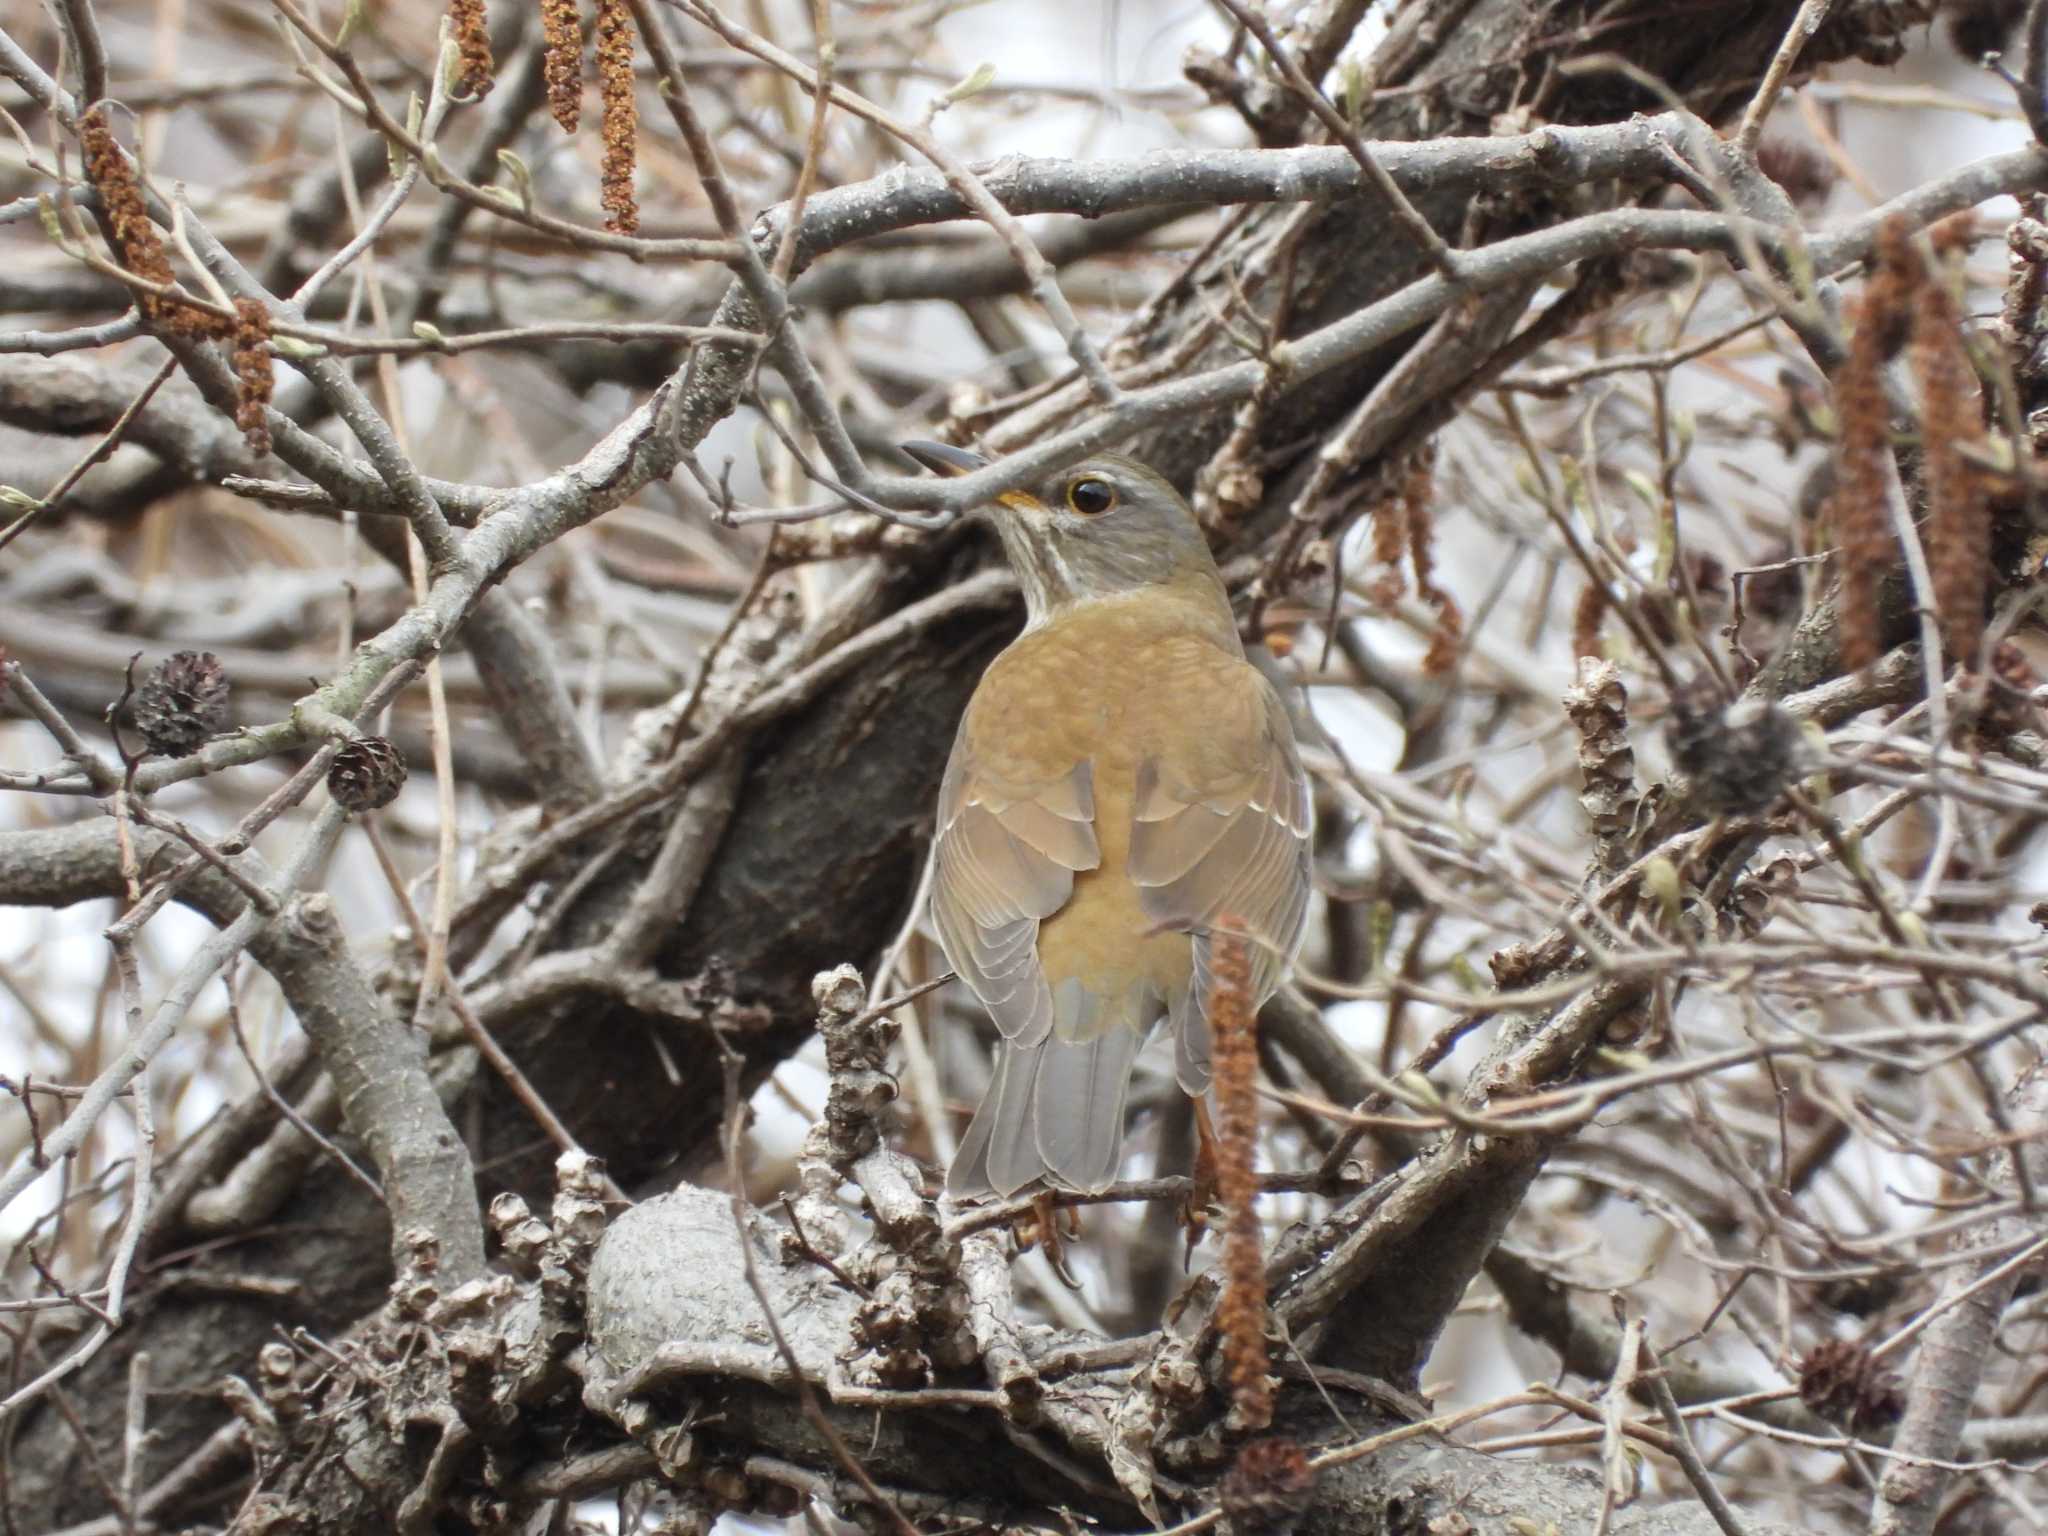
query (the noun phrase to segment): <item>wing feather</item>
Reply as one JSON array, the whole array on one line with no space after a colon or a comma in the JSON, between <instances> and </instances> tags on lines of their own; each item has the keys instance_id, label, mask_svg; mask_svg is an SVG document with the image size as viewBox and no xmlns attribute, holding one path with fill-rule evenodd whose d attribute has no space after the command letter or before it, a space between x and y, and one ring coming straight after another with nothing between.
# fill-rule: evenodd
<instances>
[{"instance_id":1,"label":"wing feather","mask_svg":"<svg viewBox=\"0 0 2048 1536\"><path fill-rule=\"evenodd\" d=\"M999 779L973 752L964 719L941 786L931 907L939 939L955 969L988 1009L1005 1039L1028 1045L1041 1041L1052 1023L1052 999L1035 951L1039 922L1059 910L1071 896L1074 872L1099 865L1090 766L1085 762L1067 765L1034 781L1020 777L1013 763Z\"/></svg>"},{"instance_id":2,"label":"wing feather","mask_svg":"<svg viewBox=\"0 0 2048 1536\"><path fill-rule=\"evenodd\" d=\"M1226 921L1250 938L1254 1003L1270 996L1302 938L1311 886L1310 857L1311 803L1291 724L1278 694L1253 667L1240 661L1234 679L1240 708L1217 711L1218 730L1196 737L1177 753L1162 753L1142 765L1136 789L1130 866L1145 912L1161 925L1193 934L1195 950L1192 983L1173 1003L1177 1075L1187 1092L1204 1093L1209 1082L1209 934Z\"/></svg>"}]
</instances>

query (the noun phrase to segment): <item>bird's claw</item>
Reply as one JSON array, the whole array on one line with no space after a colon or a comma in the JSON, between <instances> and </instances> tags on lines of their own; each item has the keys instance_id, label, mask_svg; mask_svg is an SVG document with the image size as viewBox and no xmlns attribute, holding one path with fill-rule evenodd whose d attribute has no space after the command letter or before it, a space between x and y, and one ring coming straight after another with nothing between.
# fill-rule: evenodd
<instances>
[{"instance_id":1,"label":"bird's claw","mask_svg":"<svg viewBox=\"0 0 2048 1536\"><path fill-rule=\"evenodd\" d=\"M1065 1286L1077 1292L1082 1289L1081 1284L1066 1266L1065 1241L1080 1235L1079 1212L1071 1208L1066 1211L1068 1231L1063 1235L1060 1229L1060 1213L1051 1191L1043 1191L1034 1197L1030 1214L1019 1220L1015 1229L1020 1246L1026 1248L1036 1243L1044 1253L1054 1273Z\"/></svg>"}]
</instances>

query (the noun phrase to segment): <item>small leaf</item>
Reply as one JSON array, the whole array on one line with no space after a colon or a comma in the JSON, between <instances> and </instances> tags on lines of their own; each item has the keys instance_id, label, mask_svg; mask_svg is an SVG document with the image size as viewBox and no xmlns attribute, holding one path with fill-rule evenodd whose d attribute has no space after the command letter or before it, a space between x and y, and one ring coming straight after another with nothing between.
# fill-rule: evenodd
<instances>
[{"instance_id":1,"label":"small leaf","mask_svg":"<svg viewBox=\"0 0 2048 1536\"><path fill-rule=\"evenodd\" d=\"M334 38L337 47L347 47L366 24L366 0L347 0L341 21Z\"/></svg>"},{"instance_id":2,"label":"small leaf","mask_svg":"<svg viewBox=\"0 0 2048 1536\"><path fill-rule=\"evenodd\" d=\"M1347 56L1340 65L1341 99L1347 119L1355 130L1363 125L1365 111L1373 96L1372 78L1361 60L1353 56Z\"/></svg>"},{"instance_id":3,"label":"small leaf","mask_svg":"<svg viewBox=\"0 0 2048 1536\"><path fill-rule=\"evenodd\" d=\"M1661 494L1655 482L1639 469L1625 469L1623 475L1624 480L1631 490L1646 506L1654 511L1661 505Z\"/></svg>"},{"instance_id":4,"label":"small leaf","mask_svg":"<svg viewBox=\"0 0 2048 1536\"><path fill-rule=\"evenodd\" d=\"M1558 464L1564 484L1567 505L1573 507L1584 507L1587 503L1584 479L1579 461L1572 455L1558 455Z\"/></svg>"},{"instance_id":5,"label":"small leaf","mask_svg":"<svg viewBox=\"0 0 2048 1536\"><path fill-rule=\"evenodd\" d=\"M948 106L976 95L987 89L996 77L996 67L991 61L983 61L967 76L946 91L940 100Z\"/></svg>"},{"instance_id":6,"label":"small leaf","mask_svg":"<svg viewBox=\"0 0 2048 1536\"><path fill-rule=\"evenodd\" d=\"M1477 994L1486 990L1486 985L1467 957L1461 953L1452 955L1449 963L1452 979L1459 988L1469 994Z\"/></svg>"},{"instance_id":7,"label":"small leaf","mask_svg":"<svg viewBox=\"0 0 2048 1536\"><path fill-rule=\"evenodd\" d=\"M1369 915L1369 957L1368 974L1378 974L1384 965L1395 921L1395 912L1392 902L1380 900L1373 903Z\"/></svg>"},{"instance_id":8,"label":"small leaf","mask_svg":"<svg viewBox=\"0 0 2048 1536\"><path fill-rule=\"evenodd\" d=\"M1441 1093L1433 1082L1423 1073L1410 1069L1402 1072L1394 1080L1394 1085L1423 1108L1433 1109L1441 1107L1444 1101Z\"/></svg>"},{"instance_id":9,"label":"small leaf","mask_svg":"<svg viewBox=\"0 0 2048 1536\"><path fill-rule=\"evenodd\" d=\"M1780 253L1795 292L1810 303L1813 299L1815 288L1815 276L1811 253L1803 240L1794 235L1787 235Z\"/></svg>"},{"instance_id":10,"label":"small leaf","mask_svg":"<svg viewBox=\"0 0 2048 1536\"><path fill-rule=\"evenodd\" d=\"M519 205L523 211L530 215L534 209L532 172L522 157L509 148L500 148L497 153L498 160L511 177Z\"/></svg>"},{"instance_id":11,"label":"small leaf","mask_svg":"<svg viewBox=\"0 0 2048 1536\"><path fill-rule=\"evenodd\" d=\"M1645 892L1658 906L1667 924L1676 924L1682 904L1683 884L1676 865L1667 857L1660 855L1646 861L1641 878Z\"/></svg>"},{"instance_id":12,"label":"small leaf","mask_svg":"<svg viewBox=\"0 0 2048 1536\"><path fill-rule=\"evenodd\" d=\"M450 98L473 101L474 97L465 97L461 91L465 69L460 49L449 29L445 16L441 25L441 44L438 61L441 87Z\"/></svg>"},{"instance_id":13,"label":"small leaf","mask_svg":"<svg viewBox=\"0 0 2048 1536\"><path fill-rule=\"evenodd\" d=\"M406 148L395 140L386 140L389 175L394 182L403 177L410 162L410 155ZM423 102L415 91L409 95L405 123L407 134L416 141L419 135L423 120Z\"/></svg>"},{"instance_id":14,"label":"small leaf","mask_svg":"<svg viewBox=\"0 0 2048 1536\"><path fill-rule=\"evenodd\" d=\"M1624 1075L1648 1071L1654 1064L1650 1057L1639 1051L1607 1046L1601 1046L1593 1054L1596 1061L1615 1075Z\"/></svg>"},{"instance_id":15,"label":"small leaf","mask_svg":"<svg viewBox=\"0 0 2048 1536\"><path fill-rule=\"evenodd\" d=\"M1808 763L1825 764L1828 748L1828 741L1825 728L1816 720L1807 719L1800 722L1801 756ZM1815 769L1806 779L1804 785L1807 795L1818 805L1826 805L1832 798L1831 780L1825 765Z\"/></svg>"}]
</instances>

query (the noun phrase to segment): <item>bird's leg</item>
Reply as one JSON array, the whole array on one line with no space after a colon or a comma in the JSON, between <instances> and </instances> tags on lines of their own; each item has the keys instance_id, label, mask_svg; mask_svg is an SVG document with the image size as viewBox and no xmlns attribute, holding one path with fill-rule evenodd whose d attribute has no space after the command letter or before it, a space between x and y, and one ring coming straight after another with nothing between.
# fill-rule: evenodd
<instances>
[{"instance_id":1,"label":"bird's leg","mask_svg":"<svg viewBox=\"0 0 2048 1536\"><path fill-rule=\"evenodd\" d=\"M1184 1267L1191 1261L1192 1252L1209 1230L1209 1210L1217 1198L1217 1139L1205 1095L1196 1095L1192 1100L1196 1133L1196 1144L1191 1188L1182 1205L1180 1213L1186 1240Z\"/></svg>"},{"instance_id":2,"label":"bird's leg","mask_svg":"<svg viewBox=\"0 0 2048 1536\"><path fill-rule=\"evenodd\" d=\"M1069 1289L1079 1291L1082 1286L1066 1267L1064 1251L1066 1237L1078 1237L1080 1233L1079 1211L1071 1208L1067 1211L1069 1230L1064 1238L1060 1229L1059 1210L1055 1204L1053 1190L1042 1190L1034 1196L1030 1215L1017 1223L1017 1235L1021 1247L1029 1247L1034 1241L1041 1247L1053 1271Z\"/></svg>"}]
</instances>

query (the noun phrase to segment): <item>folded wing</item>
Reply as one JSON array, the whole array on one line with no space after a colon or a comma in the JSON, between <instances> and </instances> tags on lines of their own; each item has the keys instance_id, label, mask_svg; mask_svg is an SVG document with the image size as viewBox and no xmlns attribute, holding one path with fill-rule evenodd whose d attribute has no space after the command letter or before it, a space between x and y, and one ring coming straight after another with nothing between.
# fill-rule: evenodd
<instances>
[{"instance_id":1,"label":"folded wing","mask_svg":"<svg viewBox=\"0 0 2048 1536\"><path fill-rule=\"evenodd\" d=\"M1250 664L1232 658L1215 696L1220 702L1205 731L1185 733L1180 745L1149 758L1138 769L1129 867L1146 912L1163 927L1190 932L1194 940L1193 980L1172 1002L1177 1077L1190 1095L1207 1091L1210 1074L1210 933L1226 927L1247 935L1255 1005L1271 994L1301 940L1311 887L1309 838L1312 820L1308 785L1284 705L1270 684Z\"/></svg>"},{"instance_id":2,"label":"folded wing","mask_svg":"<svg viewBox=\"0 0 2048 1536\"><path fill-rule=\"evenodd\" d=\"M1074 763L1033 782L998 776L977 761L963 722L939 790L938 840L933 853L932 919L954 968L986 1007L1006 1039L1035 1045L1052 1025L1052 999L1038 962L1038 923L1065 906L1074 889L1074 870L1095 868L1102 856L1095 842L1095 797L1087 763Z\"/></svg>"},{"instance_id":3,"label":"folded wing","mask_svg":"<svg viewBox=\"0 0 2048 1536\"><path fill-rule=\"evenodd\" d=\"M1002 1036L988 1093L962 1143L948 1181L956 1197L1010 1192L1041 1176L1077 1187L1105 1180L1114 1166L1114 1135L1121 1128L1122 1079L1136 1041L1071 1047L1051 1037L1055 1002L1037 954L1038 926L1070 900L1075 872L1099 866L1091 769L1086 761L1035 774L1021 772L1013 758L998 768L976 756L964 720L941 787L931 905L934 924L951 964L992 1015ZM1087 1094L1095 1091L1097 1077L1117 1079L1100 1114L1087 1111ZM1057 1081L1042 1095L1041 1073L1050 1057ZM1120 1060L1101 1064L1089 1053L1120 1049ZM1091 1129L1088 1136L1066 1134L1069 1121L1078 1119ZM1110 1129L1106 1153L1097 1121Z\"/></svg>"}]
</instances>

